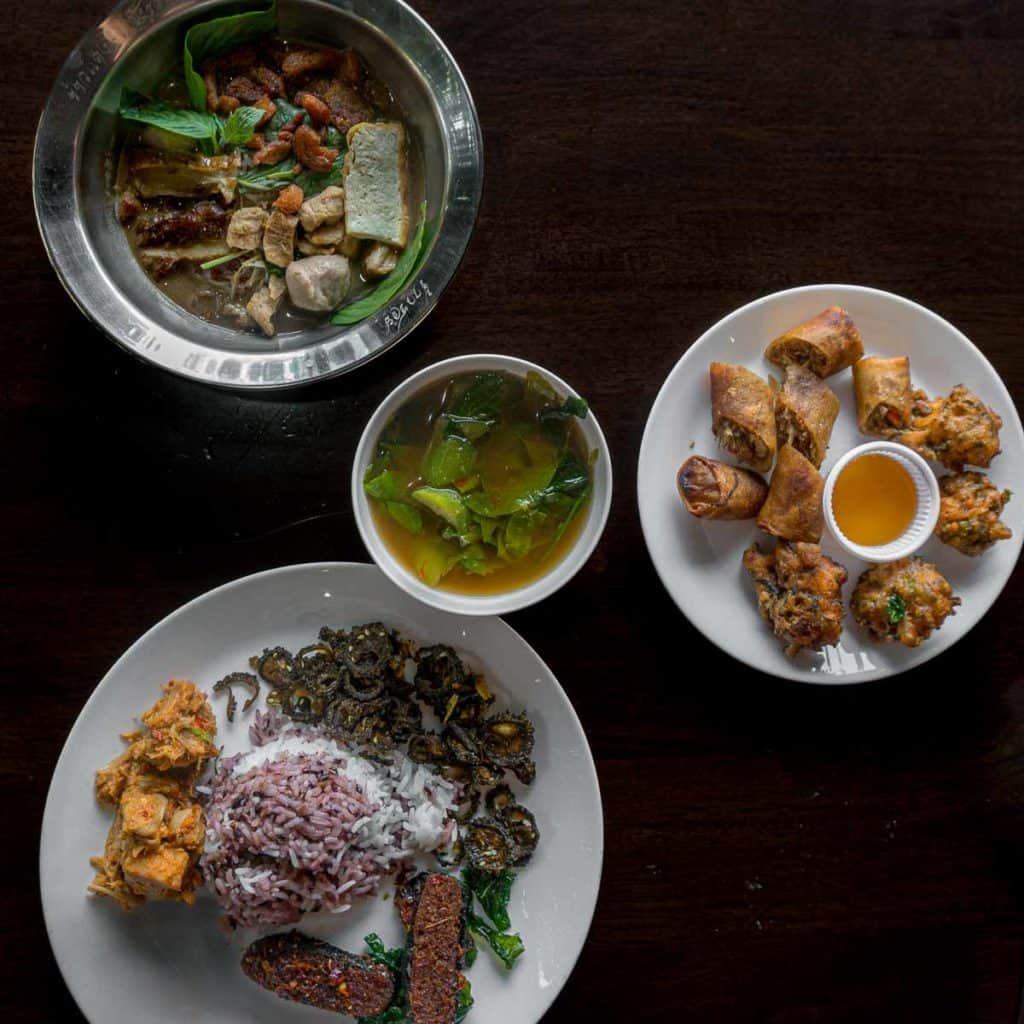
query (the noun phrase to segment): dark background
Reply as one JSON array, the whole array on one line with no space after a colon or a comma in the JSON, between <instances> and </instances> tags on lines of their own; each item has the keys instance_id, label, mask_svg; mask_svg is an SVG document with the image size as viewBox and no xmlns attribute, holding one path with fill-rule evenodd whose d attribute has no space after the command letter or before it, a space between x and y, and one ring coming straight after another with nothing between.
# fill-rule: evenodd
<instances>
[{"instance_id":1,"label":"dark background","mask_svg":"<svg viewBox=\"0 0 1024 1024\"><path fill-rule=\"evenodd\" d=\"M1020 220L1024 190L1024 7L1003 2L709 0L705 3L505 0L502 4L419 2L466 72L485 129L486 181L478 227L461 272L425 327L376 362L337 381L281 398L235 396L185 382L135 362L82 319L51 271L36 232L29 191L32 132L57 69L82 32L106 12L107 0L38 0L6 8L0 50L6 239L0 250L3 520L0 524L3 674L0 769L7 846L0 928L0 1004L8 1021L81 1021L48 950L37 890L37 838L49 775L81 704L124 647L181 603L236 576L296 561L367 559L352 522L347 491L354 446L365 420L384 394L418 367L471 350L513 353L545 364L591 398L612 446L618 487L604 543L589 564L559 596L510 619L558 675L580 713L598 764L606 812L606 860L598 914L577 969L547 1019L750 1022L931 1021L1014 1021L1024 953L1024 680L1020 572L983 622L951 652L897 681L838 690L783 683L742 668L697 635L665 596L643 547L636 508L635 464L645 417L662 379L690 342L733 307L776 289L824 280L868 284L907 295L952 320L986 352L1020 404L1024 393Z\"/></svg>"}]
</instances>

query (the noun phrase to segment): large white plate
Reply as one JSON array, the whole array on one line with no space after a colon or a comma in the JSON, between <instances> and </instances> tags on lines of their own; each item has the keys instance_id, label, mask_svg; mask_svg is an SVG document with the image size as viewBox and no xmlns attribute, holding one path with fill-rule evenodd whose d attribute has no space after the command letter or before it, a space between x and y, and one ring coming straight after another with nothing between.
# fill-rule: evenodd
<instances>
[{"instance_id":1,"label":"large white plate","mask_svg":"<svg viewBox=\"0 0 1024 1024\"><path fill-rule=\"evenodd\" d=\"M1003 417L1002 451L988 472L1001 487L1017 490L1024 475L1024 432L1008 391L987 359L959 330L926 308L891 293L856 286L814 285L775 293L745 305L714 325L689 348L668 376L653 405L644 433L638 468L638 499L644 536L656 570L678 607L707 638L740 661L773 675L813 683L855 683L894 675L919 665L952 646L980 620L1003 589L1018 558L1024 536L1024 494L1017 494L1002 515L1015 536L971 560L933 538L919 554L936 564L963 600L956 614L918 648L874 644L848 614L839 645L789 659L759 617L752 585L741 567L742 551L756 538L771 543L751 522L707 523L688 515L678 496L674 479L681 463L692 453L715 457L719 450L712 435L708 371L712 360L742 364L764 376L776 370L762 357L767 342L834 303L847 308L862 334L866 354L910 356L913 383L933 395L947 394L958 382L966 385ZM852 375L846 371L827 380L840 399L841 409L822 471L826 476L835 459L865 439L857 430ZM843 594L845 603L866 564L851 558L826 535L823 551L847 567L850 577Z\"/></svg>"},{"instance_id":2,"label":"large white plate","mask_svg":"<svg viewBox=\"0 0 1024 1024\"><path fill-rule=\"evenodd\" d=\"M206 688L226 673L243 669L250 654L277 643L293 649L310 642L322 625L348 626L377 619L422 642L448 643L488 677L501 705L528 712L536 727L537 778L524 801L536 815L542 837L536 856L518 875L510 911L527 949L517 966L505 976L484 948L469 974L477 1004L468 1019L489 1024L532 1024L540 1019L565 982L582 948L595 906L602 864L603 824L597 776L581 725L555 677L523 639L498 618L460 618L424 606L404 594L371 565L328 563L283 568L240 579L203 595L163 620L133 645L105 676L78 717L53 774L43 822L40 858L42 901L51 944L70 990L91 1024L179 1024L184 1021L249 1024L346 1019L275 998L249 982L238 963L247 935L228 938L218 927L219 908L205 891L192 909L176 904L150 904L126 914L110 901L86 897L90 856L101 852L111 816L95 804L93 773L124 747L117 736L154 700L166 679L185 677ZM401 943L401 928L391 902L376 898L308 929L351 950L362 950L362 936L374 930L394 946ZM226 754L247 746L248 715L226 724L223 698L212 698Z\"/></svg>"}]
</instances>

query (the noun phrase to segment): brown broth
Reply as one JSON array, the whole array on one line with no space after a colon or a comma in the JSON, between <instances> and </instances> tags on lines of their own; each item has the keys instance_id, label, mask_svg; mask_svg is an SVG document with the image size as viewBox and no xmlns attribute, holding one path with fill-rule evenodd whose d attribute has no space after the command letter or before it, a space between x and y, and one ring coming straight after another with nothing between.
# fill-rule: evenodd
<instances>
[{"instance_id":1,"label":"brown broth","mask_svg":"<svg viewBox=\"0 0 1024 1024\"><path fill-rule=\"evenodd\" d=\"M530 535L536 541L527 554L513 561L502 560L494 549L485 544L486 564L494 570L483 576L456 565L436 584L421 570L427 549L440 560L461 550L456 542L440 537L446 523L424 510L424 532L418 535L407 530L386 511L382 502L370 497L369 502L375 528L390 553L407 571L440 590L475 595L487 595L506 592L531 584L554 568L574 546L588 517L591 498L589 489L559 536L564 517L552 511ZM570 455L586 468L591 458L577 419L568 420L555 440L538 418L544 407L525 387L521 378L500 374L521 397L502 405L500 419L475 446L478 452L473 474L490 483L481 487L489 495L500 494L504 481L516 481L515 493L546 485L552 458L557 462L563 453ZM478 375L464 374L425 388L405 403L382 432L381 439L393 440L400 446L390 454L390 465L407 484L402 499L426 483L423 476L424 459L440 432L443 409L451 410L455 400ZM530 481L534 470L540 474L536 481Z\"/></svg>"}]
</instances>

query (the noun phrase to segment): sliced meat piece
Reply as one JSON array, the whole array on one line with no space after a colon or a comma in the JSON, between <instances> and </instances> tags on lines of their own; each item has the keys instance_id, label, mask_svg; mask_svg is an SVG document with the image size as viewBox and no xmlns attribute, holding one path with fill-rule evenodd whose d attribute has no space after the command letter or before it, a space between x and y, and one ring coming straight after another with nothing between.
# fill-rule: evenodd
<instances>
[{"instance_id":1,"label":"sliced meat piece","mask_svg":"<svg viewBox=\"0 0 1024 1024\"><path fill-rule=\"evenodd\" d=\"M139 196L146 199L161 196L188 198L206 196L220 193L225 203L230 203L234 197L241 159L239 154L208 157L192 153L175 153L145 149L131 151L125 163L127 183Z\"/></svg>"},{"instance_id":2,"label":"sliced meat piece","mask_svg":"<svg viewBox=\"0 0 1024 1024\"><path fill-rule=\"evenodd\" d=\"M333 70L341 66L345 58L340 51L329 48L318 50L295 49L287 53L282 60L281 65L284 77L290 81L299 79L314 73Z\"/></svg>"},{"instance_id":3,"label":"sliced meat piece","mask_svg":"<svg viewBox=\"0 0 1024 1024\"><path fill-rule=\"evenodd\" d=\"M351 272L348 260L343 257L334 255L316 255L293 261L288 265L285 276L291 302L299 308L317 312L327 312L336 308L348 292L351 280Z\"/></svg>"},{"instance_id":4,"label":"sliced meat piece","mask_svg":"<svg viewBox=\"0 0 1024 1024\"><path fill-rule=\"evenodd\" d=\"M382 242L375 242L363 258L363 270L365 275L370 278L380 278L387 277L396 267L398 256L396 250Z\"/></svg>"},{"instance_id":5,"label":"sliced meat piece","mask_svg":"<svg viewBox=\"0 0 1024 1024\"><path fill-rule=\"evenodd\" d=\"M219 238L196 242L178 247L165 247L145 248L139 249L139 259L145 269L157 279L163 278L184 263L202 263L226 255L230 251L225 239Z\"/></svg>"},{"instance_id":6,"label":"sliced meat piece","mask_svg":"<svg viewBox=\"0 0 1024 1024\"><path fill-rule=\"evenodd\" d=\"M273 337L277 331L273 320L286 289L283 278L278 275L272 275L266 285L258 290L249 300L245 307L248 314L260 327L266 336Z\"/></svg>"},{"instance_id":7,"label":"sliced meat piece","mask_svg":"<svg viewBox=\"0 0 1024 1024\"><path fill-rule=\"evenodd\" d=\"M241 962L242 970L250 979L277 996L325 1010L357 1017L374 1017L386 1011L394 995L394 979L387 967L364 956L358 956L295 931L260 938L247 948Z\"/></svg>"},{"instance_id":8,"label":"sliced meat piece","mask_svg":"<svg viewBox=\"0 0 1024 1024\"><path fill-rule=\"evenodd\" d=\"M118 217L121 223L127 225L134 221L142 210L142 204L137 195L130 190L126 190L120 195L118 207Z\"/></svg>"},{"instance_id":9,"label":"sliced meat piece","mask_svg":"<svg viewBox=\"0 0 1024 1024\"><path fill-rule=\"evenodd\" d=\"M457 996L462 981L460 972L465 911L463 888L455 877L436 874L425 879L414 917L408 966L408 998L412 1024L452 1024L456 1012Z\"/></svg>"},{"instance_id":10,"label":"sliced meat piece","mask_svg":"<svg viewBox=\"0 0 1024 1024\"><path fill-rule=\"evenodd\" d=\"M305 201L299 211L299 215L302 227L309 235L323 225L332 225L338 223L345 213L345 193L343 189L337 186L329 186L317 195Z\"/></svg>"},{"instance_id":11,"label":"sliced meat piece","mask_svg":"<svg viewBox=\"0 0 1024 1024\"><path fill-rule=\"evenodd\" d=\"M238 210L233 214L227 230L227 242L230 247L245 250L250 250L260 247L268 216L264 209L257 207L247 207Z\"/></svg>"},{"instance_id":12,"label":"sliced meat piece","mask_svg":"<svg viewBox=\"0 0 1024 1024\"><path fill-rule=\"evenodd\" d=\"M146 246L162 246L175 245L223 235L227 222L227 213L218 203L204 200L188 210L175 211L157 216L148 222L138 222L135 233L140 244Z\"/></svg>"},{"instance_id":13,"label":"sliced meat piece","mask_svg":"<svg viewBox=\"0 0 1024 1024\"><path fill-rule=\"evenodd\" d=\"M287 267L292 261L298 217L286 214L279 210L274 210L269 217L264 231L263 242L264 255L267 261L281 267Z\"/></svg>"},{"instance_id":14,"label":"sliced meat piece","mask_svg":"<svg viewBox=\"0 0 1024 1024\"><path fill-rule=\"evenodd\" d=\"M266 66L253 67L250 73L251 79L263 87L270 97L279 97L285 95L285 84L283 78L274 70Z\"/></svg>"},{"instance_id":15,"label":"sliced meat piece","mask_svg":"<svg viewBox=\"0 0 1024 1024\"><path fill-rule=\"evenodd\" d=\"M350 235L384 242L397 248L404 248L408 240L409 218L407 203L408 175L404 126L399 123L362 123L349 130L348 137L349 148L344 163L344 173L346 230Z\"/></svg>"},{"instance_id":16,"label":"sliced meat piece","mask_svg":"<svg viewBox=\"0 0 1024 1024\"><path fill-rule=\"evenodd\" d=\"M233 97L246 104L251 105L267 94L264 87L254 82L245 75L234 77L223 87L222 94Z\"/></svg>"},{"instance_id":17,"label":"sliced meat piece","mask_svg":"<svg viewBox=\"0 0 1024 1024\"><path fill-rule=\"evenodd\" d=\"M335 77L317 77L307 83L306 90L323 100L331 110L333 124L341 131L346 132L355 125L373 119L373 109L371 105L356 88Z\"/></svg>"},{"instance_id":18,"label":"sliced meat piece","mask_svg":"<svg viewBox=\"0 0 1024 1024\"><path fill-rule=\"evenodd\" d=\"M353 50L347 50L342 53L342 61L338 76L349 85L359 85L365 77L365 70L357 53Z\"/></svg>"}]
</instances>

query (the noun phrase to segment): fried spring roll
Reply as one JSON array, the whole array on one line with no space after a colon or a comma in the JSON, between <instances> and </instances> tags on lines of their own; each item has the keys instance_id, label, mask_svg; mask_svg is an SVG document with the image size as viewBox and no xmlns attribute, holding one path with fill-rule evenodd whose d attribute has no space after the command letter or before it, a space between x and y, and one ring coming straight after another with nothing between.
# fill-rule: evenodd
<instances>
[{"instance_id":1,"label":"fried spring roll","mask_svg":"<svg viewBox=\"0 0 1024 1024\"><path fill-rule=\"evenodd\" d=\"M767 496L768 488L763 478L754 472L700 456L692 456L683 463L677 475L677 484L680 495L688 511L697 518L731 520L750 519L757 515Z\"/></svg>"},{"instance_id":2,"label":"fried spring roll","mask_svg":"<svg viewBox=\"0 0 1024 1024\"><path fill-rule=\"evenodd\" d=\"M865 434L881 437L889 437L896 431L908 429L910 425L912 403L909 358L903 356L894 358L871 357L861 358L853 367L853 373L859 429Z\"/></svg>"},{"instance_id":3,"label":"fried spring roll","mask_svg":"<svg viewBox=\"0 0 1024 1024\"><path fill-rule=\"evenodd\" d=\"M817 469L793 445L787 444L781 448L775 469L771 479L768 495L757 519L758 527L768 533L787 541L816 543L820 540L823 528L822 496L825 483Z\"/></svg>"},{"instance_id":4,"label":"fried spring roll","mask_svg":"<svg viewBox=\"0 0 1024 1024\"><path fill-rule=\"evenodd\" d=\"M831 376L852 365L863 355L863 345L858 331L851 317L842 307L832 306L816 317L792 328L771 342L765 352L766 359L782 368L793 362L805 366L821 378Z\"/></svg>"},{"instance_id":5,"label":"fried spring roll","mask_svg":"<svg viewBox=\"0 0 1024 1024\"><path fill-rule=\"evenodd\" d=\"M776 434L773 393L768 383L755 373L739 365L713 362L710 367L712 430L721 447L732 454L740 461L760 472L767 472L771 467L776 451Z\"/></svg>"},{"instance_id":6,"label":"fried spring roll","mask_svg":"<svg viewBox=\"0 0 1024 1024\"><path fill-rule=\"evenodd\" d=\"M780 445L791 444L817 468L821 466L826 453L834 424L839 412L840 404L838 398L821 378L801 365L789 363L785 370L785 379L781 390L776 396L776 419L777 441Z\"/></svg>"}]
</instances>

